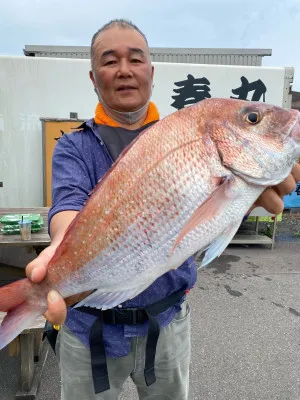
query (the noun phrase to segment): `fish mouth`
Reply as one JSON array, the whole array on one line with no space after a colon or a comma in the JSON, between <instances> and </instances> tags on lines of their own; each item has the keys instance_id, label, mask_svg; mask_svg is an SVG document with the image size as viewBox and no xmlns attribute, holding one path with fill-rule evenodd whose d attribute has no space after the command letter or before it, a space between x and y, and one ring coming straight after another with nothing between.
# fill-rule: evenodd
<instances>
[{"instance_id":1,"label":"fish mouth","mask_svg":"<svg viewBox=\"0 0 300 400\"><path fill-rule=\"evenodd\" d=\"M280 171L280 175L277 179L265 177L255 177L242 171L240 171L230 166L231 171L249 184L256 186L263 186L265 187L270 186L274 186L279 184L289 176L294 165L298 160L300 156L300 111L292 110L296 112L294 119L291 124L291 125L286 134L286 140L291 144L290 150L291 156L290 161L294 160L294 164L289 163L284 169Z\"/></svg>"},{"instance_id":2,"label":"fish mouth","mask_svg":"<svg viewBox=\"0 0 300 400\"><path fill-rule=\"evenodd\" d=\"M300 145L300 112L297 113L295 120L290 129L288 133L293 138L296 143Z\"/></svg>"},{"instance_id":3,"label":"fish mouth","mask_svg":"<svg viewBox=\"0 0 300 400\"><path fill-rule=\"evenodd\" d=\"M246 183L257 187L260 186L266 187L270 186L274 186L279 184L289 176L291 172L293 166L291 167L287 167L281 174L280 178L276 179L273 179L261 177L261 178L253 176L235 169L234 168L230 168L233 174L244 180Z\"/></svg>"},{"instance_id":4,"label":"fish mouth","mask_svg":"<svg viewBox=\"0 0 300 400\"><path fill-rule=\"evenodd\" d=\"M300 112L297 113L297 114L294 122L289 130L288 135L288 137L293 147L293 153L294 157L298 162L300 155Z\"/></svg>"}]
</instances>

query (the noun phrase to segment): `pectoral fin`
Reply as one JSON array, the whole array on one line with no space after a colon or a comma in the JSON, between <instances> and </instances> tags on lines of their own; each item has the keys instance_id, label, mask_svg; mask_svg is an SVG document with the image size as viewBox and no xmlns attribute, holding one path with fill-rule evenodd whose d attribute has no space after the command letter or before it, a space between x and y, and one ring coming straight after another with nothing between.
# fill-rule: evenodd
<instances>
[{"instance_id":1,"label":"pectoral fin","mask_svg":"<svg viewBox=\"0 0 300 400\"><path fill-rule=\"evenodd\" d=\"M176 248L186 236L201 224L202 224L213 218L221 212L222 212L227 205L236 198L236 194L234 192L232 188L232 179L234 179L230 176L224 178L223 181L199 207L195 211L189 220L186 222L177 238L172 250L171 255L173 254Z\"/></svg>"},{"instance_id":2,"label":"pectoral fin","mask_svg":"<svg viewBox=\"0 0 300 400\"><path fill-rule=\"evenodd\" d=\"M232 225L213 241L208 247L205 253L205 255L201 263L200 268L201 268L207 265L215 259L215 258L220 256L227 247L236 233L242 221L238 223L233 225Z\"/></svg>"}]
</instances>

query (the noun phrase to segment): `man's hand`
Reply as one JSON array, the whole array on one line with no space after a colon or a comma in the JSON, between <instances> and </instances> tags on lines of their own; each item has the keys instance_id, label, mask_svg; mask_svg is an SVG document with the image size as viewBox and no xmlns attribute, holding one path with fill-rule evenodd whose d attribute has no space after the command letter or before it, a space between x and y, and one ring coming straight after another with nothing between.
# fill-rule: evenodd
<instances>
[{"instance_id":1,"label":"man's hand","mask_svg":"<svg viewBox=\"0 0 300 400\"><path fill-rule=\"evenodd\" d=\"M283 211L284 207L284 203L283 202L282 197L292 192L296 188L296 183L300 181L300 164L296 164L293 168L290 175L286 178L283 182L276 186L267 188L261 195L254 204L249 211L250 212L257 207L262 207L266 209L270 213L275 214L279 214Z\"/></svg>"},{"instance_id":2,"label":"man's hand","mask_svg":"<svg viewBox=\"0 0 300 400\"><path fill-rule=\"evenodd\" d=\"M67 312L67 306L74 304L84 298L93 291L82 292L84 293L71 296L65 299L56 291L52 289L48 294L47 298L48 308L44 316L49 322L55 325L59 325L63 324L66 318ZM47 266L50 260L54 254L56 249L56 246L51 245L45 249L38 257L28 264L25 271L28 278L33 282L38 283L42 281L46 275L47 271Z\"/></svg>"},{"instance_id":3,"label":"man's hand","mask_svg":"<svg viewBox=\"0 0 300 400\"><path fill-rule=\"evenodd\" d=\"M47 266L50 260L54 254L57 247L51 245L41 252L38 257L28 264L25 270L27 276L32 282L37 283L41 282L44 278L47 272ZM44 315L45 318L51 323L56 325L60 325L65 321L67 312L66 308L66 304L64 300L57 291L53 290L49 292L47 297L48 309Z\"/></svg>"},{"instance_id":4,"label":"man's hand","mask_svg":"<svg viewBox=\"0 0 300 400\"><path fill-rule=\"evenodd\" d=\"M50 227L51 235L51 245L44 250L38 257L28 264L25 271L27 276L32 282L37 283L41 282L45 278L47 271L47 267L49 262L63 238L66 230L79 211L67 210L58 213L53 216ZM64 300L57 291L53 290L48 293L47 299L48 309L44 315L47 320L54 325L61 325L65 321L67 313L66 307L79 301L88 295L91 291L72 296Z\"/></svg>"}]
</instances>

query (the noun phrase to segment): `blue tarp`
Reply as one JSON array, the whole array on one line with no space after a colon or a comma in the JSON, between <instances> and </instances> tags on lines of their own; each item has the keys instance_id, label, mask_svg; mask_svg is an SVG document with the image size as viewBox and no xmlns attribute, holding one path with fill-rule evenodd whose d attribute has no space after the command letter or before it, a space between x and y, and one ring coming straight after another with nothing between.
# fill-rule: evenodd
<instances>
[{"instance_id":1,"label":"blue tarp","mask_svg":"<svg viewBox=\"0 0 300 400\"><path fill-rule=\"evenodd\" d=\"M290 195L284 196L284 198L283 199L285 208L300 208L300 182L298 182L297 185L296 189Z\"/></svg>"}]
</instances>

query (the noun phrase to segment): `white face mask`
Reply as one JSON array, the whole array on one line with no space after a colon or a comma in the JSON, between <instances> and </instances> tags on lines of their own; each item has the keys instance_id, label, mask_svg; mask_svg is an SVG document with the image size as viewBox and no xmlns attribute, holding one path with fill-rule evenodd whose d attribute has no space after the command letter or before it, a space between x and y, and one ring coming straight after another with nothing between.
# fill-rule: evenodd
<instances>
[{"instance_id":1,"label":"white face mask","mask_svg":"<svg viewBox=\"0 0 300 400\"><path fill-rule=\"evenodd\" d=\"M137 110L132 112L122 112L115 110L111 108L105 103L100 94L100 93L97 88L94 88L94 90L97 95L99 101L103 107L105 111L111 118L120 123L130 125L135 123L142 119L142 117L146 115L148 108L150 100L150 97L149 99L144 106ZM151 93L150 96L151 98Z\"/></svg>"}]
</instances>

